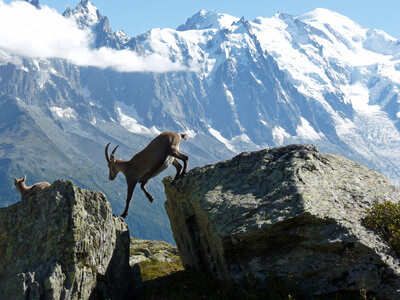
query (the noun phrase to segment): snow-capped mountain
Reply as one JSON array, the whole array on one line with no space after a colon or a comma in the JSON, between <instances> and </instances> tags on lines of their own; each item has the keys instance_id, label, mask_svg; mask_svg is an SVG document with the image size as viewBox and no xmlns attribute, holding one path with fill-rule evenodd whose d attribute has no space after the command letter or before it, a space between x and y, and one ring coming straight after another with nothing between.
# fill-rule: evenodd
<instances>
[{"instance_id":1,"label":"snow-capped mountain","mask_svg":"<svg viewBox=\"0 0 400 300\"><path fill-rule=\"evenodd\" d=\"M77 24L79 28L84 29L91 29L94 34L94 38L93 47L98 48L105 46L110 47L117 49L120 49L122 44L124 44L130 40L130 39L123 30L113 32L110 25L108 18L100 13L98 9L88 0L83 0L73 9L68 8L63 14L64 17L73 19Z\"/></svg>"},{"instance_id":2,"label":"snow-capped mountain","mask_svg":"<svg viewBox=\"0 0 400 300\"><path fill-rule=\"evenodd\" d=\"M156 29L135 38L143 51L154 52L161 48L164 53L169 49L169 55L196 70L190 79L179 78L188 81L181 86L194 87L192 93L203 109L196 115L203 128L223 142L232 150L240 151L245 149L235 146L236 141L243 141L246 147L265 147L297 142L317 144L322 150L341 154L360 161L388 175L398 182L398 171L399 127L400 42L379 30L363 28L346 17L325 9L317 9L300 16L291 16L281 13L269 18L258 18L252 22L215 12L200 11L176 30L166 29ZM184 124L190 128L192 124Z\"/></svg>"},{"instance_id":3,"label":"snow-capped mountain","mask_svg":"<svg viewBox=\"0 0 400 300\"><path fill-rule=\"evenodd\" d=\"M190 168L230 157L239 152L294 143L313 143L322 151L340 154L380 171L399 184L400 150L399 118L400 114L400 42L381 31L363 28L346 17L325 9L317 9L297 17L281 13L269 18L260 18L250 21L214 11L200 11L176 29L155 29L132 38L121 31L113 32L108 21L89 0L83 0L73 9L68 9L63 15L77 23L80 29L92 32L92 49L111 48L116 51L133 51L137 56L146 57L156 54L182 66L180 71L162 72L120 72L110 68L85 67L74 65L66 59L32 59L0 51L0 187L4 193L0 201L3 205L19 200L12 184L13 178L26 174L33 180L72 179L83 187L103 190L112 203L115 213L119 213L124 205L126 184L121 176L117 182L109 182L103 149L107 143L120 144L117 155L127 160L159 133L165 130L190 133L191 139L181 143L181 150L190 156ZM173 241L163 206L163 189L159 180L168 173L164 173L148 184L157 198L151 206L140 191L136 190L127 221L133 236Z\"/></svg>"}]
</instances>

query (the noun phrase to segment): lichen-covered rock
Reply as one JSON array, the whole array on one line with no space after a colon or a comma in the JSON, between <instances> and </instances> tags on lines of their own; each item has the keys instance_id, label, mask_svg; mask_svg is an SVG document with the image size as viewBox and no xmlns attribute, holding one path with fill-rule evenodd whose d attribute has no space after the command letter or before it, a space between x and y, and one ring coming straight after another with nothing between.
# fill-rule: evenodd
<instances>
[{"instance_id":1,"label":"lichen-covered rock","mask_svg":"<svg viewBox=\"0 0 400 300\"><path fill-rule=\"evenodd\" d=\"M0 299L122 299L129 299L133 293L135 280L129 265L129 244L130 240L128 228L123 220L112 215L111 207L103 193L84 190L77 187L70 181L59 181L53 183L51 187L28 199L14 204L9 207L0 209Z\"/></svg>"},{"instance_id":2,"label":"lichen-covered rock","mask_svg":"<svg viewBox=\"0 0 400 300\"><path fill-rule=\"evenodd\" d=\"M386 243L376 234L363 226L363 220L370 205L375 201L399 201L400 189L392 185L390 180L378 173L340 156L320 153L314 146L300 145L289 146L243 153L229 160L191 170L185 177L173 183L171 177L164 178L167 198L165 205L183 265L200 269L204 269L229 282L238 282L250 274L262 278L273 276L292 279L301 288L302 298L339 292L353 292L358 296L361 289L400 300L400 262Z\"/></svg>"},{"instance_id":3,"label":"lichen-covered rock","mask_svg":"<svg viewBox=\"0 0 400 300\"><path fill-rule=\"evenodd\" d=\"M141 262L146 261L154 260L167 263L175 261L175 257L178 256L178 252L176 246L172 246L172 245L162 241L161 242L148 240L138 239L131 238L130 249L130 265L133 266Z\"/></svg>"}]
</instances>

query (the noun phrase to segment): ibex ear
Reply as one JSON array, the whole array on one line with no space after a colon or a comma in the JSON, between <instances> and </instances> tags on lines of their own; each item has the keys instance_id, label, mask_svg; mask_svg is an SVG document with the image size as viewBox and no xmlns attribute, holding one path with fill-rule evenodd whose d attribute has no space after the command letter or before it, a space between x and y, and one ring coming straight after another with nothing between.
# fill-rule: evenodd
<instances>
[{"instance_id":1,"label":"ibex ear","mask_svg":"<svg viewBox=\"0 0 400 300\"><path fill-rule=\"evenodd\" d=\"M23 181L25 182L26 180L26 176L25 174Z\"/></svg>"},{"instance_id":2,"label":"ibex ear","mask_svg":"<svg viewBox=\"0 0 400 300\"><path fill-rule=\"evenodd\" d=\"M15 181L13 182L17 183L18 181L18 180L15 176Z\"/></svg>"}]
</instances>

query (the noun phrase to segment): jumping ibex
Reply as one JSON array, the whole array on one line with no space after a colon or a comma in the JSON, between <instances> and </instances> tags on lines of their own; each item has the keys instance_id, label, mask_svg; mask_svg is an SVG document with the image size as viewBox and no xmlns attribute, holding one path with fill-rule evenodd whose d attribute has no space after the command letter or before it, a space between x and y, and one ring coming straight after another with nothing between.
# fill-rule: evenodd
<instances>
[{"instance_id":1,"label":"jumping ibex","mask_svg":"<svg viewBox=\"0 0 400 300\"><path fill-rule=\"evenodd\" d=\"M125 161L113 158L118 146L114 149L109 158L108 153L109 142L105 149L105 154L109 170L109 179L114 180L120 171L125 175L128 187L125 209L121 217L125 218L128 214L129 206L133 193L135 187L138 182L141 183L141 188L151 203L154 198L145 187L149 179L154 177L171 165L172 163L177 171L174 180L187 173L188 161L189 157L179 152L179 144L182 139L187 140L187 135L170 132L164 132L153 139L145 149L133 156L131 160ZM183 160L184 165L183 170L181 174L182 167L177 159Z\"/></svg>"},{"instance_id":2,"label":"jumping ibex","mask_svg":"<svg viewBox=\"0 0 400 300\"><path fill-rule=\"evenodd\" d=\"M26 174L25 177L20 179L15 178L14 184L21 195L21 200L24 200L36 194L45 188L50 186L51 184L47 182L40 182L28 187L25 183L26 179Z\"/></svg>"}]
</instances>

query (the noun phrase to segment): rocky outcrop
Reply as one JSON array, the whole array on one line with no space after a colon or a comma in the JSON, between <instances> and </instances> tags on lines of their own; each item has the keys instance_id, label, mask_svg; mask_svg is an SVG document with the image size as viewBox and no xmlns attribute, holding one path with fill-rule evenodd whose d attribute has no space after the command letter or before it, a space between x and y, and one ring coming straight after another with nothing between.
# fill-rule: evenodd
<instances>
[{"instance_id":1,"label":"rocky outcrop","mask_svg":"<svg viewBox=\"0 0 400 300\"><path fill-rule=\"evenodd\" d=\"M375 233L365 228L363 221L369 206L376 201L399 201L400 189L392 185L386 177L359 164L339 156L321 153L313 146L301 145L290 146L243 153L229 160L191 170L186 176L174 183L171 176L164 179L167 198L165 205L183 264L198 269L204 269L227 282L239 282L249 274L262 278L273 276L292 279L295 285L299 287L302 298L339 292L359 294L361 289L395 299L400 298L400 266L399 261L388 245Z\"/></svg>"},{"instance_id":2,"label":"rocky outcrop","mask_svg":"<svg viewBox=\"0 0 400 300\"><path fill-rule=\"evenodd\" d=\"M129 265L129 246L130 240L128 228L123 220L112 215L111 207L103 193L84 190L77 187L70 181L63 181L59 180L35 196L6 208L0 208L0 299L129 299L132 295L134 288L135 280Z\"/></svg>"}]
</instances>

